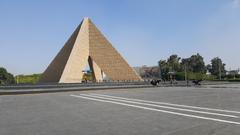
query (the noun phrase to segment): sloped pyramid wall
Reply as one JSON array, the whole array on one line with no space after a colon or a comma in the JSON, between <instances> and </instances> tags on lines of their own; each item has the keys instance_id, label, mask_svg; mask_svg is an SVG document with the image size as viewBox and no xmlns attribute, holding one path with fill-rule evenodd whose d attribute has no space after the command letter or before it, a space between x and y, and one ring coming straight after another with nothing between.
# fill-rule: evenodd
<instances>
[{"instance_id":1,"label":"sloped pyramid wall","mask_svg":"<svg viewBox=\"0 0 240 135\"><path fill-rule=\"evenodd\" d=\"M90 67L93 71L95 81L102 81L102 71L106 74L110 80L117 81L125 81L129 80L134 81L140 81L142 80L136 73L121 56L111 44L103 35L91 21L89 18L85 18L77 28L61 50L48 67L45 71L40 79L40 83L48 83L52 82L65 83L78 83L82 81L83 71L89 62Z\"/></svg>"}]
</instances>

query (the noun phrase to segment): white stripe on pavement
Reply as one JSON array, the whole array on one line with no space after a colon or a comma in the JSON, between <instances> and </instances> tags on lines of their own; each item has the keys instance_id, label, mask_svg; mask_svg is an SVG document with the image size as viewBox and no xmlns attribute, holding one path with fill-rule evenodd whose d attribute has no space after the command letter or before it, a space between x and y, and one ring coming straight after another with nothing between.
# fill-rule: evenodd
<instances>
[{"instance_id":1,"label":"white stripe on pavement","mask_svg":"<svg viewBox=\"0 0 240 135\"><path fill-rule=\"evenodd\" d=\"M134 105L123 103L112 101L105 100L92 98L83 96L75 95L71 95L69 96L80 98L91 100L103 102L116 104L121 105L132 107L139 108L147 110L150 110L160 112L166 113L173 114L181 116L184 116L194 118L209 120L219 122L233 124L240 125L240 122L231 121L219 119L212 118L208 117L204 117L200 116L187 114L175 112L163 110L152 108L140 106Z\"/></svg>"},{"instance_id":2,"label":"white stripe on pavement","mask_svg":"<svg viewBox=\"0 0 240 135\"><path fill-rule=\"evenodd\" d=\"M96 94L94 93L90 95L96 95L108 97L122 99L134 101L136 101L150 103L159 104L173 106L181 107L190 108L205 110L214 111L222 112L235 113L240 114L240 112L239 111L227 110L221 109L209 108L203 107L193 106L185 105L175 104L171 103L163 102L150 101L137 99L127 98L120 97L107 95L100 94Z\"/></svg>"},{"instance_id":3,"label":"white stripe on pavement","mask_svg":"<svg viewBox=\"0 0 240 135\"><path fill-rule=\"evenodd\" d=\"M191 112L199 113L203 114L207 114L219 116L230 117L235 118L239 118L238 116L225 114L217 113L208 112L195 110L187 109L173 107L167 106L163 106L154 104L144 103L131 101L127 100L117 99L109 98L98 96L91 95L87 94L81 94L79 95L87 96L95 98L101 98L103 99L116 101L123 102L131 103L136 104L151 106L163 108L175 110L177 110Z\"/></svg>"}]
</instances>

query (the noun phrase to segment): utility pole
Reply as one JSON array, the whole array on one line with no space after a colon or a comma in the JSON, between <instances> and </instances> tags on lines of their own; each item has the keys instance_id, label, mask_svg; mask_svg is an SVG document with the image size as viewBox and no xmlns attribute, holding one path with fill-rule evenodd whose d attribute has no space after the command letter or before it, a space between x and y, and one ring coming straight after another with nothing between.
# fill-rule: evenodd
<instances>
[{"instance_id":1,"label":"utility pole","mask_svg":"<svg viewBox=\"0 0 240 135\"><path fill-rule=\"evenodd\" d=\"M219 62L219 80L221 80L221 64L222 66L220 59L218 60Z\"/></svg>"},{"instance_id":2,"label":"utility pole","mask_svg":"<svg viewBox=\"0 0 240 135\"><path fill-rule=\"evenodd\" d=\"M186 63L184 66L185 70L184 68L185 76L185 81L187 81L187 74Z\"/></svg>"},{"instance_id":3,"label":"utility pole","mask_svg":"<svg viewBox=\"0 0 240 135\"><path fill-rule=\"evenodd\" d=\"M187 87L189 84L187 71L188 69L188 64L186 62L184 65L185 78L186 84Z\"/></svg>"},{"instance_id":4,"label":"utility pole","mask_svg":"<svg viewBox=\"0 0 240 135\"><path fill-rule=\"evenodd\" d=\"M162 76L161 69L161 65L159 65L159 76L162 81Z\"/></svg>"},{"instance_id":5,"label":"utility pole","mask_svg":"<svg viewBox=\"0 0 240 135\"><path fill-rule=\"evenodd\" d=\"M19 76L17 74L16 78L16 82L18 85L19 81Z\"/></svg>"}]
</instances>

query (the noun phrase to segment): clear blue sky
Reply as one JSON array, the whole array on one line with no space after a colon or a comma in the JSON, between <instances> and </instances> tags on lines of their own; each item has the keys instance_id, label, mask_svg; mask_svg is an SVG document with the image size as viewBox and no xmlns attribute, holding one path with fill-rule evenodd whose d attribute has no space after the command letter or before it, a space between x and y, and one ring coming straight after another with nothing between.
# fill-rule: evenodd
<instances>
[{"instance_id":1,"label":"clear blue sky","mask_svg":"<svg viewBox=\"0 0 240 135\"><path fill-rule=\"evenodd\" d=\"M199 53L204 56L206 63L210 63L210 59L216 56L220 56L227 65L227 69L232 69L240 67L240 0L74 0L0 0L0 65L6 68L11 72L15 74L23 74L42 73L84 17L90 17L91 19L129 63L131 66L156 65L158 60L165 59L172 54L177 54L182 57L188 57L195 53Z\"/></svg>"}]
</instances>

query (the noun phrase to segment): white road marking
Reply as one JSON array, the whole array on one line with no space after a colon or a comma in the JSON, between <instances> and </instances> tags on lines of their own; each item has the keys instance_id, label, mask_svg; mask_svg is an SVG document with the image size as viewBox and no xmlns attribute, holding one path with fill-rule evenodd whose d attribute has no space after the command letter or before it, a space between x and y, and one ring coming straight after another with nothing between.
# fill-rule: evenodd
<instances>
[{"instance_id":1,"label":"white road marking","mask_svg":"<svg viewBox=\"0 0 240 135\"><path fill-rule=\"evenodd\" d=\"M203 107L193 106L185 105L175 104L171 103L163 102L150 101L137 99L127 98L112 96L108 95L98 94L97 94L94 93L90 95L96 95L108 97L122 99L134 101L136 101L150 103L159 104L173 106L181 107L190 108L205 110L213 111L224 112L231 113L235 113L240 114L240 112L238 111L229 110L219 109L209 108Z\"/></svg>"},{"instance_id":2,"label":"white road marking","mask_svg":"<svg viewBox=\"0 0 240 135\"><path fill-rule=\"evenodd\" d=\"M187 109L179 108L168 106L164 106L153 104L145 103L130 101L129 100L115 99L111 98L107 97L109 98L104 97L91 95L87 94L81 94L79 95L87 96L95 98L99 98L104 99L116 101L123 102L131 103L136 104L151 106L163 108L175 110L177 110L191 112L199 113L204 114L208 114L212 115L221 116L228 117L239 118L238 116L225 114L217 113L208 112L195 110Z\"/></svg>"},{"instance_id":3,"label":"white road marking","mask_svg":"<svg viewBox=\"0 0 240 135\"><path fill-rule=\"evenodd\" d=\"M103 102L116 104L121 105L132 107L139 108L147 110L150 110L160 112L166 113L173 114L181 116L184 116L194 118L209 120L219 122L233 124L240 125L240 122L231 121L219 119L207 117L200 116L187 114L175 112L163 110L152 108L146 107L135 105L129 104L118 102L106 100L99 99L82 96L76 95L71 95L69 96L80 98L91 100Z\"/></svg>"}]
</instances>

